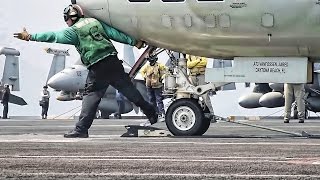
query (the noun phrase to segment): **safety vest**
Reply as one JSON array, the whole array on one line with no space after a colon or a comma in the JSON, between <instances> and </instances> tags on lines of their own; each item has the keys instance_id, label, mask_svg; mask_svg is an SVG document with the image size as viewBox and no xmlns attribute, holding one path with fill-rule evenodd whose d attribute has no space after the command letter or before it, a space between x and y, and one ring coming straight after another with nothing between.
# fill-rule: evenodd
<instances>
[{"instance_id":1,"label":"safety vest","mask_svg":"<svg viewBox=\"0 0 320 180\"><path fill-rule=\"evenodd\" d=\"M43 90L42 93L42 100L48 102L50 97L50 92L47 90Z\"/></svg>"},{"instance_id":2,"label":"safety vest","mask_svg":"<svg viewBox=\"0 0 320 180\"><path fill-rule=\"evenodd\" d=\"M107 36L103 27L99 21L93 18L81 18L78 22L71 26L76 32L78 36L79 42L79 43L80 44L76 45L76 48L79 53L80 54L82 63L88 67L89 67L94 64L101 60L110 55L115 55L118 53L117 52L111 41L107 37Z\"/></svg>"},{"instance_id":3,"label":"safety vest","mask_svg":"<svg viewBox=\"0 0 320 180\"><path fill-rule=\"evenodd\" d=\"M157 62L154 66L148 65L146 68L146 85L147 87L158 88L162 87L161 76L160 68L158 63Z\"/></svg>"}]
</instances>

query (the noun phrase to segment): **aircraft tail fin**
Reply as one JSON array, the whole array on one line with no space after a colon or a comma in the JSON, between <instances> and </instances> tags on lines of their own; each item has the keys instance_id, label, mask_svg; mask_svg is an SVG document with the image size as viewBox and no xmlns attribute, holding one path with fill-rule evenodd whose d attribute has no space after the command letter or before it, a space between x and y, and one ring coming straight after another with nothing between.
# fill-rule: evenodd
<instances>
[{"instance_id":1,"label":"aircraft tail fin","mask_svg":"<svg viewBox=\"0 0 320 180\"><path fill-rule=\"evenodd\" d=\"M70 55L68 51L69 50L61 50L49 48L46 48L45 51L50 54L54 54L54 55L48 75L46 82L47 83L50 78L57 73L61 71L65 68L65 62L66 56L68 56Z\"/></svg>"},{"instance_id":2,"label":"aircraft tail fin","mask_svg":"<svg viewBox=\"0 0 320 180\"><path fill-rule=\"evenodd\" d=\"M20 52L17 50L12 48L8 48L4 47L5 48L0 48L0 55L2 54L6 56L4 69L2 78L1 82L3 86L3 84L7 84L11 85L12 89L12 91L18 91L20 90L19 75L19 58Z\"/></svg>"}]
</instances>

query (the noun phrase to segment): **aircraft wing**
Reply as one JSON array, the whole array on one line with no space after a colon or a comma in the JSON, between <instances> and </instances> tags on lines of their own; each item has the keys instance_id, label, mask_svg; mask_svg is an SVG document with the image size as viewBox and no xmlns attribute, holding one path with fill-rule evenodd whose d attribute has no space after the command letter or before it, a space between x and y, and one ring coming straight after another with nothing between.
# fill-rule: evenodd
<instances>
[{"instance_id":1,"label":"aircraft wing","mask_svg":"<svg viewBox=\"0 0 320 180\"><path fill-rule=\"evenodd\" d=\"M9 102L14 104L21 105L27 105L27 104L24 99L20 97L13 94L10 94L9 97ZM2 93L3 95L2 91L3 87L1 85L0 90L0 100L2 100Z\"/></svg>"},{"instance_id":2,"label":"aircraft wing","mask_svg":"<svg viewBox=\"0 0 320 180\"><path fill-rule=\"evenodd\" d=\"M27 105L27 104L24 99L20 97L13 94L10 94L9 98L9 102L15 104L23 106L23 105Z\"/></svg>"}]
</instances>

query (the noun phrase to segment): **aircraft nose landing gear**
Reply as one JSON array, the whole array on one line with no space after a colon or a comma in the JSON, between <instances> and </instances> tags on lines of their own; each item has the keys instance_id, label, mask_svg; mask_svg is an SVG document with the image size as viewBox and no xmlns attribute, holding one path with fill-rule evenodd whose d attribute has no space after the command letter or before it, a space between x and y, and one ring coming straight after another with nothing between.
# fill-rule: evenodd
<instances>
[{"instance_id":1,"label":"aircraft nose landing gear","mask_svg":"<svg viewBox=\"0 0 320 180\"><path fill-rule=\"evenodd\" d=\"M171 62L171 66L168 71L165 77L164 90L163 94L165 94L169 97L172 97L173 101L167 110L165 119L167 127L172 134L178 136L190 136L203 135L209 128L212 117L213 111L206 110L207 105L206 105L201 101L205 98L198 98L205 95L210 91L215 91L219 87L227 83L211 83L203 85L196 86L192 85L188 78L187 71L187 62L185 58L176 58L169 51ZM155 56L165 50L161 49L157 49L156 47L149 46L141 56L133 67L129 73L130 77L134 77L145 62L146 61L146 57Z\"/></svg>"},{"instance_id":2,"label":"aircraft nose landing gear","mask_svg":"<svg viewBox=\"0 0 320 180\"><path fill-rule=\"evenodd\" d=\"M175 101L170 105L166 113L166 124L169 130L173 135L180 136L188 136L201 135L205 133L209 127L210 125L210 120L206 118L205 118L203 110L195 99L182 98Z\"/></svg>"}]
</instances>

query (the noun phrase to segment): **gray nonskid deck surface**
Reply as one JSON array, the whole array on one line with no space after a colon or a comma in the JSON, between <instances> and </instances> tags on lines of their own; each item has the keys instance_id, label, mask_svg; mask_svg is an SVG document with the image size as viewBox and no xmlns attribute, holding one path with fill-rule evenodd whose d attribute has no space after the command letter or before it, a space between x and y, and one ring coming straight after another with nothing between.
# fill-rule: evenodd
<instances>
[{"instance_id":1,"label":"gray nonskid deck surface","mask_svg":"<svg viewBox=\"0 0 320 180\"><path fill-rule=\"evenodd\" d=\"M264 130L223 122L213 123L206 134L201 137L120 137L127 130L123 127L130 124L138 125L146 119L118 119L95 120L89 132L90 137L86 139L64 139L62 134L73 128L76 120L54 119L41 120L37 119L12 119L4 120L0 119L0 179L92 179L223 179L320 179L320 143L319 139L298 138L276 132ZM288 124L284 124L282 119L243 120L238 121L299 133L305 131L315 134L320 134L320 119L313 118L300 125L297 120L293 120ZM165 123L158 123L155 127L166 129Z\"/></svg>"}]
</instances>

